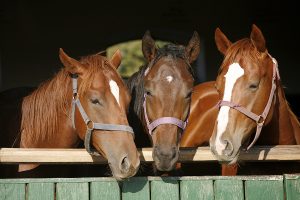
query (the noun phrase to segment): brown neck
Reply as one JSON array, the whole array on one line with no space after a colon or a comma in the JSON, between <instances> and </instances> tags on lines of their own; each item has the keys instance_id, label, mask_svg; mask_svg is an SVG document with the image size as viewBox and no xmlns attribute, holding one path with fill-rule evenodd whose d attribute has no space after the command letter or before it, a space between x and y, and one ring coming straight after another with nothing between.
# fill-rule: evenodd
<instances>
[{"instance_id":1,"label":"brown neck","mask_svg":"<svg viewBox=\"0 0 300 200\"><path fill-rule=\"evenodd\" d=\"M287 145L291 145L296 144L296 140L295 135L300 135L300 130L299 123L296 117L288 105L285 97L284 92L281 86L279 86L277 92L275 94L276 102L272 118L268 125L262 128L262 133L257 143L257 144L262 145Z\"/></svg>"}]
</instances>

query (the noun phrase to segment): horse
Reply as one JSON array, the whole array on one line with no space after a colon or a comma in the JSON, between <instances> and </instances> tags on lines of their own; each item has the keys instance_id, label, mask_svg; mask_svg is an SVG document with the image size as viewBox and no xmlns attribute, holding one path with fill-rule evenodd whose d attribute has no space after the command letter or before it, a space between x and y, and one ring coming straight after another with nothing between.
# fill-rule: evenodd
<instances>
[{"instance_id":1,"label":"horse","mask_svg":"<svg viewBox=\"0 0 300 200\"><path fill-rule=\"evenodd\" d=\"M232 43L218 27L215 32L215 40L218 50L225 56L217 76L216 81L205 82L196 86L193 91L190 115L188 119L189 123L183 136L181 142L181 147L195 147L209 144L212 152L220 163L222 163L222 175L237 175L239 156L241 150L250 149L254 144L261 145L291 145L300 144L300 125L296 116L290 108L285 96L278 69L277 62L268 52L263 34L259 28L253 24L250 38L245 38Z\"/></svg>"},{"instance_id":2,"label":"horse","mask_svg":"<svg viewBox=\"0 0 300 200\"><path fill-rule=\"evenodd\" d=\"M147 63L146 65L141 67L139 71L133 74L127 81L127 85L131 93L132 97L128 119L130 125L134 128L135 132L142 132L145 134L137 134L136 143L138 147L146 147L153 146L152 156L155 164L154 168L155 172L162 171L171 171L174 167L178 159L179 146L179 142L182 132L185 128L190 106L190 101L194 80L192 72L191 63L196 60L200 51L200 40L197 32L194 33L186 47L182 45L168 44L160 48L156 47L155 42L148 30L142 38L142 51Z\"/></svg>"},{"instance_id":3,"label":"horse","mask_svg":"<svg viewBox=\"0 0 300 200\"><path fill-rule=\"evenodd\" d=\"M19 133L14 143L14 147L27 148L76 148L83 140L86 150L93 156L99 156L100 154L106 158L112 173L117 180L133 176L138 171L140 162L138 152L134 140L134 133L132 129L128 124L127 113L128 108L131 97L129 91L124 82L118 73L117 68L121 62L121 54L119 50L114 53L111 59L108 59L99 53L83 57L79 60L69 57L61 48L59 52L59 57L64 67L51 79L42 83L39 87L23 98L17 98L21 108L20 127ZM39 166L38 164L19 164L18 171L20 173L33 170ZM9 147L13 146L10 141L1 147ZM1 141L9 141L8 138L1 137Z\"/></svg>"}]
</instances>

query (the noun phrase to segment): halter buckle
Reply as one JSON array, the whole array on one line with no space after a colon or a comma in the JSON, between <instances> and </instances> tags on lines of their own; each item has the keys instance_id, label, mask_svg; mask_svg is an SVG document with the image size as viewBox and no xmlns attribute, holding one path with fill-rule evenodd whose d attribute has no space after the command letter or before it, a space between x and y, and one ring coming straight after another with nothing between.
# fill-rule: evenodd
<instances>
[{"instance_id":1,"label":"halter buckle","mask_svg":"<svg viewBox=\"0 0 300 200\"><path fill-rule=\"evenodd\" d=\"M257 121L256 120L257 126L263 126L264 122L265 122L265 118L261 115L257 116L259 117Z\"/></svg>"},{"instance_id":2,"label":"halter buckle","mask_svg":"<svg viewBox=\"0 0 300 200\"><path fill-rule=\"evenodd\" d=\"M95 128L94 122L89 119L86 119L85 122L86 126L87 124L87 129L90 130L94 130Z\"/></svg>"}]
</instances>

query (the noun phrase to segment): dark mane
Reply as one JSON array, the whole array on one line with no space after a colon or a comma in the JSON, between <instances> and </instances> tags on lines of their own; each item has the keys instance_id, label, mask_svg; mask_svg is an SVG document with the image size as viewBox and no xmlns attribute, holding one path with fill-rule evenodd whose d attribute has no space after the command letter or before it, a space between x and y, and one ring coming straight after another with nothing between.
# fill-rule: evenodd
<instances>
[{"instance_id":1,"label":"dark mane","mask_svg":"<svg viewBox=\"0 0 300 200\"><path fill-rule=\"evenodd\" d=\"M160 48L158 48L154 59L147 65L141 67L139 71L133 74L127 81L127 85L129 89L132 96L132 100L133 104L129 105L134 108L134 113L140 118L138 119L142 119L142 113L144 94L144 77L145 71L147 68L151 68L160 58L165 57L170 57L173 59L177 59L179 58L185 60L187 64L189 72L193 75L193 72L191 67L186 56L185 49L185 47L181 45L169 44L168 44Z\"/></svg>"},{"instance_id":2,"label":"dark mane","mask_svg":"<svg viewBox=\"0 0 300 200\"><path fill-rule=\"evenodd\" d=\"M70 74L63 67L53 78L43 83L34 91L30 95L25 97L22 103L22 115L21 126L22 140L31 143L31 144L39 140L46 140L61 130L58 130L59 120L59 116L64 115L68 116L71 119L69 115L71 107L71 103L72 91ZM101 70L112 71L108 68L112 68L105 57L96 54L90 56L82 57L80 61L88 66L87 70L86 77L81 83L78 92L81 94L85 93L92 83L94 78L94 74Z\"/></svg>"},{"instance_id":3,"label":"dark mane","mask_svg":"<svg viewBox=\"0 0 300 200\"><path fill-rule=\"evenodd\" d=\"M175 59L178 58L180 58L184 60L188 60L187 59L185 52L185 47L181 45L176 45L171 43L157 49L156 58L153 60L157 60L156 61L162 57L166 56L170 56Z\"/></svg>"}]
</instances>

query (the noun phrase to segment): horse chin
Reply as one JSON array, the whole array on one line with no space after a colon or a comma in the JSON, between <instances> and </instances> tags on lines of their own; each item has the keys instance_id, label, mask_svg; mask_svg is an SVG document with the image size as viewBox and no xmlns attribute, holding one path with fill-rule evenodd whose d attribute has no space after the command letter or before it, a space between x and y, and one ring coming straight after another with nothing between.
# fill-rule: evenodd
<instances>
[{"instance_id":1,"label":"horse chin","mask_svg":"<svg viewBox=\"0 0 300 200\"><path fill-rule=\"evenodd\" d=\"M116 180L121 181L127 178L133 177L137 172L138 170L138 168L135 168L131 165L129 170L127 172L123 172L120 170L115 169L112 165L113 164L109 163L109 166L111 170L112 174L112 175Z\"/></svg>"},{"instance_id":2,"label":"horse chin","mask_svg":"<svg viewBox=\"0 0 300 200\"><path fill-rule=\"evenodd\" d=\"M231 156L219 155L216 151L214 147L211 147L211 150L214 156L218 161L221 164L232 165L237 163L238 161L239 156L240 152L240 150L239 149L232 154Z\"/></svg>"},{"instance_id":3,"label":"horse chin","mask_svg":"<svg viewBox=\"0 0 300 200\"><path fill-rule=\"evenodd\" d=\"M237 163L238 161L239 154L236 154L235 157L224 160L219 160L219 162L220 164L233 165Z\"/></svg>"},{"instance_id":4,"label":"horse chin","mask_svg":"<svg viewBox=\"0 0 300 200\"><path fill-rule=\"evenodd\" d=\"M165 171L165 172L174 170L176 165L175 164L167 166L162 166L158 164L158 166L156 163L155 167L156 165L157 170L161 171Z\"/></svg>"},{"instance_id":5,"label":"horse chin","mask_svg":"<svg viewBox=\"0 0 300 200\"><path fill-rule=\"evenodd\" d=\"M178 153L177 155L173 160L165 162L167 161L165 160L164 160L161 162L158 158L154 157L154 161L156 169L160 171L165 171L165 172L174 170L175 169L178 158Z\"/></svg>"}]
</instances>

